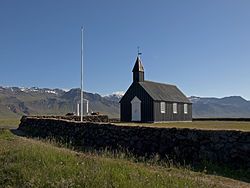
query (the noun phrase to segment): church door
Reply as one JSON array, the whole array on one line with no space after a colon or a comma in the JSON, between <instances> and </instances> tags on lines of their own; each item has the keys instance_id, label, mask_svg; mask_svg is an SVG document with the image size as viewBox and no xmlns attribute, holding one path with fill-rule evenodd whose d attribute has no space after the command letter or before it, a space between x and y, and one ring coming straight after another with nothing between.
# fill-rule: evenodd
<instances>
[{"instance_id":1,"label":"church door","mask_svg":"<svg viewBox=\"0 0 250 188\"><path fill-rule=\"evenodd\" d=\"M132 119L130 120L135 121L141 121L141 103L140 99L135 96L131 102L132 108L131 107L132 113Z\"/></svg>"}]
</instances>

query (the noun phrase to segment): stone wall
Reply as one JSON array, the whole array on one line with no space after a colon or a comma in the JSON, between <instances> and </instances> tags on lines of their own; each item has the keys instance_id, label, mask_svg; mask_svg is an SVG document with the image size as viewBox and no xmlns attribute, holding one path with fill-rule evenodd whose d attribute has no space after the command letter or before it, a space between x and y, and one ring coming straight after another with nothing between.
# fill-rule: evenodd
<instances>
[{"instance_id":1,"label":"stone wall","mask_svg":"<svg viewBox=\"0 0 250 188\"><path fill-rule=\"evenodd\" d=\"M64 116L55 116L51 115L53 116L29 116L31 119L31 117L33 118L37 118L42 119L40 118L47 119L56 119L67 120L80 121L80 116L71 115L67 116L68 115ZM83 116L83 121L94 122L109 122L109 119L107 115L89 115L87 116Z\"/></svg>"},{"instance_id":2,"label":"stone wall","mask_svg":"<svg viewBox=\"0 0 250 188\"><path fill-rule=\"evenodd\" d=\"M184 162L187 164L198 164L205 161L209 161L213 163L226 165L236 169L243 168L250 170L250 132L232 131L210 130L185 129L167 128L159 128L136 126L120 126L108 123L95 123L87 122L83 123L64 120L53 119L33 117L23 117L18 129L26 132L28 135L36 137L53 137L70 143L74 146L82 148L103 149L109 148L110 149L115 150L123 148L136 155L149 156L156 154L163 158L175 159L175 161Z\"/></svg>"}]
</instances>

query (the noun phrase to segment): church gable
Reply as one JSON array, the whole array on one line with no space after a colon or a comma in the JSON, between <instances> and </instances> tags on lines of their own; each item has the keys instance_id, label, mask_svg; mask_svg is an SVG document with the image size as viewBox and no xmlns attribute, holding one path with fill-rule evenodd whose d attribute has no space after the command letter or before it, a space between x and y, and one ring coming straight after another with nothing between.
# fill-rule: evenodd
<instances>
[{"instance_id":1,"label":"church gable","mask_svg":"<svg viewBox=\"0 0 250 188\"><path fill-rule=\"evenodd\" d=\"M121 99L120 102L121 103L125 101L130 101L136 96L141 100L143 101L144 98L148 99L146 100L150 100L154 101L153 100L151 97L139 83L135 82L133 82L124 95Z\"/></svg>"}]
</instances>

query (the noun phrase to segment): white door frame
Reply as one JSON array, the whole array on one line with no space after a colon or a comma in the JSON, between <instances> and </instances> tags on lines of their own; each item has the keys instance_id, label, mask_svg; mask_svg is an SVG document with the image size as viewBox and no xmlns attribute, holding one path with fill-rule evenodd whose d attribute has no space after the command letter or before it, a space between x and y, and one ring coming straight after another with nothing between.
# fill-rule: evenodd
<instances>
[{"instance_id":1,"label":"white door frame","mask_svg":"<svg viewBox=\"0 0 250 188\"><path fill-rule=\"evenodd\" d=\"M131 121L141 121L141 100L137 97L135 96L131 101Z\"/></svg>"}]
</instances>

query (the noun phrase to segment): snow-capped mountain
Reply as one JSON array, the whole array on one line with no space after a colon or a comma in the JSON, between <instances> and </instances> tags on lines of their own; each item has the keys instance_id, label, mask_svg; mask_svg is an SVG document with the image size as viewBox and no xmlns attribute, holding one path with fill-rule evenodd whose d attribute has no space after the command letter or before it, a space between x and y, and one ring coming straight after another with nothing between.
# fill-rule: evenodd
<instances>
[{"instance_id":1,"label":"snow-capped mountain","mask_svg":"<svg viewBox=\"0 0 250 188\"><path fill-rule=\"evenodd\" d=\"M121 98L122 98L125 93L126 92L120 91L116 92L115 92L111 94L103 96L105 98L112 101L119 102Z\"/></svg>"},{"instance_id":2,"label":"snow-capped mountain","mask_svg":"<svg viewBox=\"0 0 250 188\"><path fill-rule=\"evenodd\" d=\"M193 103L194 103L198 102L201 98L200 97L192 96L187 98L192 102Z\"/></svg>"},{"instance_id":3,"label":"snow-capped mountain","mask_svg":"<svg viewBox=\"0 0 250 188\"><path fill-rule=\"evenodd\" d=\"M62 94L64 91L60 89L52 89L46 88L30 87L6 87L0 86L0 91L4 91L3 90L7 92L9 91L10 92L17 92L34 93L46 93L58 95L58 94Z\"/></svg>"},{"instance_id":4,"label":"snow-capped mountain","mask_svg":"<svg viewBox=\"0 0 250 188\"><path fill-rule=\"evenodd\" d=\"M33 87L29 88L21 87L0 87L0 118L7 117L19 117L22 115L32 115L41 114L48 115L52 114L57 115L63 115L69 112L76 112L77 105L80 101L80 89L72 89L67 91L60 89L54 89ZM109 98L102 97L98 94L95 94L84 92L84 98L89 101L89 111L97 111L101 113L109 115L111 117L119 117L119 103L113 100L109 100Z\"/></svg>"}]
</instances>

